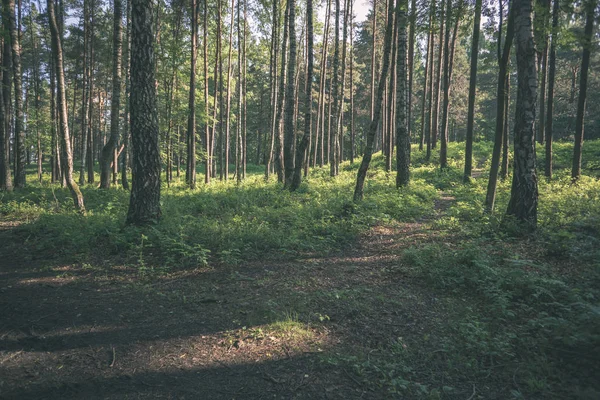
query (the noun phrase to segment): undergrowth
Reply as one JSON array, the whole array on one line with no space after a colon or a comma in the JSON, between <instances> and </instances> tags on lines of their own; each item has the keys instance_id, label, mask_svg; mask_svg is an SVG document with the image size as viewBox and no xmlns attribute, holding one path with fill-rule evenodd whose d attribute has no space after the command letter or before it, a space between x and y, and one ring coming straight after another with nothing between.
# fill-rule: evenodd
<instances>
[{"instance_id":1,"label":"undergrowth","mask_svg":"<svg viewBox=\"0 0 600 400\"><path fill-rule=\"evenodd\" d=\"M569 172L572 144L555 143L555 173L552 182L539 176L539 224L535 234L524 236L518 225L504 217L510 189L510 178L499 181L495 213L486 213L484 206L491 143L475 143L473 164L481 172L467 184L462 183L464 144L449 144L449 168L441 172L436 165L437 151L427 161L424 153L413 149L411 186L396 190L394 173L385 172L383 157L375 156L366 181L364 202L356 204L351 201L358 164L343 163L339 177L330 178L327 168L313 170L297 193L286 192L275 181L265 182L260 167L249 168L250 177L240 184L218 182L190 191L180 179L162 188L163 219L154 226L142 228L124 226L130 193L121 189L104 191L88 185L82 187L88 212L85 216L74 213L68 191L48 183L31 183L26 189L0 194L0 221L19 221L7 245L25 258L87 263L95 257L119 259L148 276L204 266L237 265L263 258L291 258L342 251L373 225L418 221L428 224L436 239L411 245L403 254L390 279L404 278L422 287L443 308L446 320L431 322L431 330L418 337L393 338L379 350L384 356L361 354L338 355L328 362L345 365L368 385L383 387L392 396L416 398L464 398L494 387L513 398L600 398L598 381L600 358L600 231L600 140L584 144L584 177L572 185ZM434 211L434 204L442 194L453 199L448 209ZM543 166L543 148L538 148L539 163Z\"/></svg>"}]
</instances>

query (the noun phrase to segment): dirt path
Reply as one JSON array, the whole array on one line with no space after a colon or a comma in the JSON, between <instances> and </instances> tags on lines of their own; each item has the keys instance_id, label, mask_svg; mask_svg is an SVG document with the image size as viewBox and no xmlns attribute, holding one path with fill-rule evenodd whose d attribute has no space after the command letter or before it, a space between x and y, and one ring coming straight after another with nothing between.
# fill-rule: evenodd
<instances>
[{"instance_id":1,"label":"dirt path","mask_svg":"<svg viewBox=\"0 0 600 400\"><path fill-rule=\"evenodd\" d=\"M363 356L371 359L398 338L419 338L439 325L442 310L436 300L417 285L392 272L402 260L402 253L407 247L437 238L425 221L372 228L354 247L326 257L306 258L284 263L266 261L180 272L152 279L141 279L138 272L117 259L99 260L92 264L64 264L43 254L26 263L19 255L6 249L0 250L0 292L2 319L0 325L0 399L136 399L140 398L221 399L303 398L308 399L381 399L393 397L387 388L370 384L340 361ZM445 193L436 203L436 215L443 214L455 199ZM457 390L458 398L469 397L471 386ZM11 229L2 229L0 238L12 234Z\"/></svg>"}]
</instances>

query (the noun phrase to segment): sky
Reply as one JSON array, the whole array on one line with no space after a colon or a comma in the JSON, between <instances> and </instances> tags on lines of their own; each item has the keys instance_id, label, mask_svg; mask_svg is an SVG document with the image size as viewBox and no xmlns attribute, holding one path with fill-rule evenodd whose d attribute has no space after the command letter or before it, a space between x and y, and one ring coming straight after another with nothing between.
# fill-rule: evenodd
<instances>
[{"instance_id":1,"label":"sky","mask_svg":"<svg viewBox=\"0 0 600 400\"><path fill-rule=\"evenodd\" d=\"M355 24L362 22L366 20L368 14L372 8L373 0L354 0L355 2L354 4ZM325 4L322 4L318 11L319 20L323 21L325 18Z\"/></svg>"},{"instance_id":2,"label":"sky","mask_svg":"<svg viewBox=\"0 0 600 400\"><path fill-rule=\"evenodd\" d=\"M371 9L372 7L372 1L366 0L356 0L354 7L355 20L357 23L366 20L367 15Z\"/></svg>"}]
</instances>

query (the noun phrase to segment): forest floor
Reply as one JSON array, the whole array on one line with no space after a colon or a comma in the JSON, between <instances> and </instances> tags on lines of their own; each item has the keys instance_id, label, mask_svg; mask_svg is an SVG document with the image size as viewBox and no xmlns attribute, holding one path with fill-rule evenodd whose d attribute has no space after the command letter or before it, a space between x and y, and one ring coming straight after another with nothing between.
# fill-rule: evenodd
<instances>
[{"instance_id":1,"label":"forest floor","mask_svg":"<svg viewBox=\"0 0 600 400\"><path fill-rule=\"evenodd\" d=\"M258 259L225 263L213 259L208 265L149 275L139 273L153 261L140 255L135 266L125 256L93 251L83 262L58 257L47 246L29 256L18 245L0 246L0 399L123 399L160 398L171 399L361 399L416 398L431 399L598 398L598 381L597 314L583 321L592 327L592 339L573 337L569 348L538 338L549 334L552 323L546 318L564 318L540 300L550 290L553 303L564 305L572 301L550 277L566 276L568 287L586 291L585 281L597 290L598 272L595 262L547 252L543 245L549 238L515 236L478 238L481 225L468 225L462 213L470 199L462 187L450 185L437 190L431 211L415 218L377 223L335 250L298 253L283 259L266 253ZM25 228L29 221L8 216L0 219L0 243L31 243ZM597 230L587 236L599 237Z\"/></svg>"},{"instance_id":2,"label":"forest floor","mask_svg":"<svg viewBox=\"0 0 600 400\"><path fill-rule=\"evenodd\" d=\"M23 263L14 255L0 253L0 270L3 324L0 339L2 398L26 399L35 398L188 398L192 399L275 398L385 398L385 393L373 391L350 368L339 364L354 354L381 357L382 345L411 343L443 322L450 311L424 288L394 273L403 249L418 242L439 240L425 221L375 227L343 253L282 263L254 262L236 266L208 268L175 274L150 281L140 280L136 271L109 260L98 260L98 267L50 263ZM453 198L444 195L435 207L442 212ZM3 225L0 234L0 243L10 234L10 226ZM473 385L455 389L467 397L473 392ZM308 314L312 322L303 321Z\"/></svg>"}]
</instances>

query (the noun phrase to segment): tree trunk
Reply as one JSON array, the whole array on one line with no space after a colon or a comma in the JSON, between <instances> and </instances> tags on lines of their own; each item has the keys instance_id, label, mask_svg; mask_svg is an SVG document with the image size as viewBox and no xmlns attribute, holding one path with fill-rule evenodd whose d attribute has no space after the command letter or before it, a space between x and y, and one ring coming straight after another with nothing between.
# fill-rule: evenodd
<instances>
[{"instance_id":1,"label":"tree trunk","mask_svg":"<svg viewBox=\"0 0 600 400\"><path fill-rule=\"evenodd\" d=\"M552 179L553 169L553 118L554 96L554 92L556 68L556 49L558 37L559 9L559 0L554 0L552 16L552 34L549 59L548 84L547 106L546 121L546 141L545 146L546 150L545 171L545 175L548 179Z\"/></svg>"},{"instance_id":2,"label":"tree trunk","mask_svg":"<svg viewBox=\"0 0 600 400\"><path fill-rule=\"evenodd\" d=\"M508 177L509 163L509 118L510 84L510 76L511 75L507 74L505 80L505 93L503 101L504 101L503 131L502 138L502 159L500 169L500 178L504 181Z\"/></svg>"},{"instance_id":3,"label":"tree trunk","mask_svg":"<svg viewBox=\"0 0 600 400\"><path fill-rule=\"evenodd\" d=\"M439 122L440 100L441 93L442 73L443 49L445 42L444 38L445 16L445 1L442 0L442 4L440 20L439 39L439 47L438 51L434 85L433 88L433 101L432 110L431 137L431 147L436 149L437 141Z\"/></svg>"},{"instance_id":4,"label":"tree trunk","mask_svg":"<svg viewBox=\"0 0 600 400\"><path fill-rule=\"evenodd\" d=\"M537 222L538 189L536 171L535 142L535 130L537 86L536 56L533 36L532 19L533 0L518 0L514 6L517 10L514 22L518 80L514 135L514 152L515 156L513 177L510 201L508 205L507 214L512 216L534 228Z\"/></svg>"},{"instance_id":5,"label":"tree trunk","mask_svg":"<svg viewBox=\"0 0 600 400\"><path fill-rule=\"evenodd\" d=\"M8 127L8 121L4 97L6 93L6 88L4 85L4 79L10 66L9 64L10 58L5 57L8 52L4 51L1 53L2 59L0 66L0 82L2 82L2 88L0 88L0 190L8 191L12 191L12 179L10 167L10 154L9 150L10 146L10 131ZM7 41L2 41L0 49L8 47ZM5 23L6 19L3 18L3 23L2 30L6 27Z\"/></svg>"},{"instance_id":6,"label":"tree trunk","mask_svg":"<svg viewBox=\"0 0 600 400\"><path fill-rule=\"evenodd\" d=\"M394 1L390 0L388 6L388 21L385 33L383 59L381 73L377 91L377 95L373 117L371 121L367 135L367 140L365 148L364 156L358 171L356 184L353 197L355 202L362 201L364 193L364 183L371 159L372 159L373 149L379 121L381 115L381 111L386 82L389 66L393 26L393 21Z\"/></svg>"},{"instance_id":7,"label":"tree trunk","mask_svg":"<svg viewBox=\"0 0 600 400\"><path fill-rule=\"evenodd\" d=\"M296 49L295 16L295 0L288 0L289 13L288 22L289 48L289 53L287 71L287 84L285 98L284 143L284 158L285 172L284 185L289 188L291 187L294 171L294 165L293 142L295 135L294 112L295 87L294 82L295 71Z\"/></svg>"},{"instance_id":8,"label":"tree trunk","mask_svg":"<svg viewBox=\"0 0 600 400\"><path fill-rule=\"evenodd\" d=\"M52 50L54 62L56 67L58 103L59 124L61 140L61 145L63 169L65 173L65 178L76 208L80 212L84 214L85 210L83 196L73 178L73 158L71 148L68 121L66 98L62 48L60 35L56 21L54 5L53 0L47 0L47 8L51 34Z\"/></svg>"},{"instance_id":9,"label":"tree trunk","mask_svg":"<svg viewBox=\"0 0 600 400\"><path fill-rule=\"evenodd\" d=\"M385 156L385 168L386 172L390 172L392 169L392 165L393 143L395 142L393 139L394 134L393 125L394 111L396 96L396 79L397 81L396 67L398 44L398 15L394 15L394 27L392 39L392 45L390 65L390 75L388 87L384 95L385 107L387 110L386 122L387 128L383 130L390 133L383 135L383 153Z\"/></svg>"},{"instance_id":10,"label":"tree trunk","mask_svg":"<svg viewBox=\"0 0 600 400\"><path fill-rule=\"evenodd\" d=\"M494 208L496 194L497 182L502 146L502 141L504 126L504 107L505 103L504 98L507 94L505 84L508 73L508 64L510 57L510 50L515 32L514 31L514 21L516 12L513 11L516 5L512 5L509 10L508 22L507 26L506 37L503 48L501 42L501 19L500 24L498 43L498 57L499 67L497 95L496 125L495 138L490 171L490 179L489 177L485 203L486 209L491 212ZM502 0L499 0L500 5ZM500 11L502 15L502 8Z\"/></svg>"},{"instance_id":11,"label":"tree trunk","mask_svg":"<svg viewBox=\"0 0 600 400\"><path fill-rule=\"evenodd\" d=\"M317 116L315 140L314 158L313 167L317 165L317 159L319 162L319 166L322 167L324 162L324 154L323 140L325 132L325 100L326 98L325 93L327 70L329 34L331 7L331 0L328 0L327 3L322 51L321 60L320 74L319 95L317 107Z\"/></svg>"},{"instance_id":12,"label":"tree trunk","mask_svg":"<svg viewBox=\"0 0 600 400\"><path fill-rule=\"evenodd\" d=\"M396 9L396 17L398 29L397 46L397 53L396 102L396 166L397 170L396 183L396 187L407 186L410 180L410 154L411 150L408 114L408 108L407 101L409 97L407 94L408 87L407 82L407 45L406 28L407 22L406 11L408 4L408 0L400 0L399 5ZM408 68L411 68L409 63Z\"/></svg>"},{"instance_id":13,"label":"tree trunk","mask_svg":"<svg viewBox=\"0 0 600 400\"><path fill-rule=\"evenodd\" d=\"M208 80L208 6L206 0L204 2L203 15L203 67L204 89L205 114L204 131L204 139L206 156L205 161L205 184L209 184L211 179L212 157L212 142L208 118L210 114L209 111L209 102L208 95L209 95Z\"/></svg>"},{"instance_id":14,"label":"tree trunk","mask_svg":"<svg viewBox=\"0 0 600 400\"><path fill-rule=\"evenodd\" d=\"M86 132L87 138L86 142L87 146L86 151L87 181L89 184L93 184L95 180L94 167L94 156L93 117L94 81L94 48L95 50L94 31L95 0L91 0L89 15L89 56L89 68L90 74L88 88L88 107L87 128Z\"/></svg>"},{"instance_id":15,"label":"tree trunk","mask_svg":"<svg viewBox=\"0 0 600 400\"><path fill-rule=\"evenodd\" d=\"M547 28L550 9L550 0L542 0L537 8L537 13L539 13L541 21L536 21L540 25L542 37L541 41L540 86L539 116L538 125L538 141L540 144L544 144L545 134L545 122L546 124L545 116L546 106L545 108L546 94L547 66L548 60L548 35Z\"/></svg>"},{"instance_id":16,"label":"tree trunk","mask_svg":"<svg viewBox=\"0 0 600 400\"><path fill-rule=\"evenodd\" d=\"M14 110L15 164L15 173L14 184L15 188L21 188L25 186L26 182L26 174L25 167L27 159L26 153L23 107L23 93L21 63L21 49L19 41L20 33L17 27L15 12L15 4L14 0L4 0L5 6L6 25L9 34L6 40L10 38L12 62L12 75L14 87Z\"/></svg>"},{"instance_id":17,"label":"tree trunk","mask_svg":"<svg viewBox=\"0 0 600 400\"><path fill-rule=\"evenodd\" d=\"M126 36L127 50L125 58L125 68L126 90L124 119L123 144L122 156L121 179L121 184L125 190L129 190L129 184L127 176L127 170L129 162L129 148L130 126L130 66L131 44L131 4L132 0L127 0L127 4L126 27L127 25ZM178 165L178 177L179 175L179 163Z\"/></svg>"},{"instance_id":18,"label":"tree trunk","mask_svg":"<svg viewBox=\"0 0 600 400\"><path fill-rule=\"evenodd\" d=\"M432 142L433 111L434 73L434 60L435 38L433 19L436 11L435 7L436 3L435 1L431 1L430 20L429 28L430 32L430 57L428 62L429 68L429 74L428 78L429 84L429 89L427 95L428 110L427 113L427 128L425 131L426 153L426 160L429 161L431 156Z\"/></svg>"},{"instance_id":19,"label":"tree trunk","mask_svg":"<svg viewBox=\"0 0 600 400\"><path fill-rule=\"evenodd\" d=\"M224 162L225 166L224 177L226 181L229 179L229 166L230 144L230 132L231 100L231 86L232 64L233 33L234 19L235 0L232 0L231 7L231 14L229 38L228 64L227 87L226 123L225 137Z\"/></svg>"},{"instance_id":20,"label":"tree trunk","mask_svg":"<svg viewBox=\"0 0 600 400\"><path fill-rule=\"evenodd\" d=\"M339 105L339 76L340 44L339 34L340 22L340 0L335 0L336 9L335 14L334 37L334 53L333 64L332 87L332 95L333 99L332 110L332 115L336 118L334 122L334 131L330 135L329 155L330 161L330 176L336 176L337 151L338 121L337 117Z\"/></svg>"},{"instance_id":21,"label":"tree trunk","mask_svg":"<svg viewBox=\"0 0 600 400\"><path fill-rule=\"evenodd\" d=\"M441 126L440 131L440 168L443 169L447 168L447 147L448 137L447 126L449 102L450 82L450 28L452 21L452 14L451 9L452 5L452 0L446 0L446 17L443 54L443 83L442 87L443 91L442 112L440 126Z\"/></svg>"},{"instance_id":22,"label":"tree trunk","mask_svg":"<svg viewBox=\"0 0 600 400\"><path fill-rule=\"evenodd\" d=\"M296 150L296 160L294 173L292 181L290 185L290 190L294 191L298 189L301 183L303 166L302 163L308 164L308 158L305 157L305 153L310 141L312 122L312 91L313 71L314 67L313 62L313 11L313 7L312 0L307 0L306 13L307 35L307 71L306 80L307 84L306 89L305 117L304 126L304 134Z\"/></svg>"},{"instance_id":23,"label":"tree trunk","mask_svg":"<svg viewBox=\"0 0 600 400\"><path fill-rule=\"evenodd\" d=\"M593 30L594 16L597 0L585 0L586 20L583 42L583 50L581 62L579 88L579 96L578 100L575 133L574 155L573 156L572 177L573 181L578 180L581 174L582 154L582 150L584 138L584 119L586 104L588 77Z\"/></svg>"},{"instance_id":24,"label":"tree trunk","mask_svg":"<svg viewBox=\"0 0 600 400\"><path fill-rule=\"evenodd\" d=\"M371 66L371 103L370 101L371 109L371 115L370 113L371 120L373 119L375 110L375 89L376 57L376 52L377 30L377 0L373 0L373 7L372 11L373 15L372 34L372 43Z\"/></svg>"},{"instance_id":25,"label":"tree trunk","mask_svg":"<svg viewBox=\"0 0 600 400\"><path fill-rule=\"evenodd\" d=\"M114 152L117 147L119 139L120 106L121 88L121 73L122 35L122 7L121 0L113 0L114 8L113 35L113 60L112 83L111 112L111 129L110 138L102 150L101 176L100 188L106 189L110 188L111 162L111 158L114 158ZM116 164L116 160L113 160L114 164Z\"/></svg>"},{"instance_id":26,"label":"tree trunk","mask_svg":"<svg viewBox=\"0 0 600 400\"><path fill-rule=\"evenodd\" d=\"M426 118L427 98L430 92L430 83L429 74L431 69L431 65L430 60L432 49L432 31L431 27L432 21L431 11L429 17L428 30L427 49L426 53L424 73L424 79L422 100L421 109L421 121L419 143L419 150L423 152L425 145L426 141L425 128L429 121L424 118Z\"/></svg>"},{"instance_id":27,"label":"tree trunk","mask_svg":"<svg viewBox=\"0 0 600 400\"><path fill-rule=\"evenodd\" d=\"M196 112L195 107L196 77L197 49L198 23L197 19L198 15L198 7L197 0L191 0L191 54L190 77L190 84L188 108L187 144L187 154L186 177L187 183L192 191L196 186Z\"/></svg>"},{"instance_id":28,"label":"tree trunk","mask_svg":"<svg viewBox=\"0 0 600 400\"><path fill-rule=\"evenodd\" d=\"M354 13L353 15L354 1L356 0L350 0L351 5L350 14L350 120L350 137L351 141L350 146L350 163L354 164L355 148L355 137L354 114L354 38L353 34L354 28Z\"/></svg>"},{"instance_id":29,"label":"tree trunk","mask_svg":"<svg viewBox=\"0 0 600 400\"><path fill-rule=\"evenodd\" d=\"M407 67L408 81L407 116L407 122L408 136L410 141L412 129L412 96L414 68L414 53L416 30L417 6L417 0L411 0L411 6L409 24L408 53L407 59L408 63Z\"/></svg>"},{"instance_id":30,"label":"tree trunk","mask_svg":"<svg viewBox=\"0 0 600 400\"><path fill-rule=\"evenodd\" d=\"M480 28L480 22L482 6L482 0L476 0L475 7L475 14L472 39L471 48L470 73L468 108L466 139L466 144L465 165L463 178L464 182L468 182L471 178L472 170L473 144L474 118L475 104L477 81L477 68Z\"/></svg>"},{"instance_id":31,"label":"tree trunk","mask_svg":"<svg viewBox=\"0 0 600 400\"><path fill-rule=\"evenodd\" d=\"M128 224L143 224L154 223L160 218L160 174L161 170L158 141L158 124L156 98L155 75L154 39L152 17L152 0L132 0L131 93L130 101L131 115L131 128L133 157L132 188L127 219Z\"/></svg>"},{"instance_id":32,"label":"tree trunk","mask_svg":"<svg viewBox=\"0 0 600 400\"><path fill-rule=\"evenodd\" d=\"M284 183L284 173L283 169L284 163L284 156L283 149L284 143L280 127L283 111L283 107L285 94L286 70L287 62L295 62L287 57L287 45L289 33L288 29L289 25L288 20L290 11L289 6L286 5L286 9L284 13L284 28L281 55L281 68L277 100L277 113L275 123L277 135L276 134L275 168L277 172L279 182Z\"/></svg>"}]
</instances>

